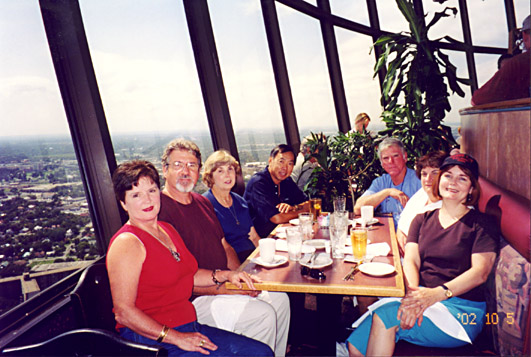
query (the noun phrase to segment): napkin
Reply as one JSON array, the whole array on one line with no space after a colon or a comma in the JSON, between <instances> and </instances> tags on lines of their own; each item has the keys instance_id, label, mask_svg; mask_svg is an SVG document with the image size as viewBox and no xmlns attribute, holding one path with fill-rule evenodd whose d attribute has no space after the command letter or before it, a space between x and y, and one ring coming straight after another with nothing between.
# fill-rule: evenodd
<instances>
[{"instance_id":1,"label":"napkin","mask_svg":"<svg viewBox=\"0 0 531 357\"><path fill-rule=\"evenodd\" d=\"M286 239L286 226L277 226L274 232L274 236L278 238L285 239Z\"/></svg>"},{"instance_id":2,"label":"napkin","mask_svg":"<svg viewBox=\"0 0 531 357\"><path fill-rule=\"evenodd\" d=\"M366 254L366 259L371 259L376 256L387 256L389 253L391 249L389 245L390 244L383 242L385 243L375 243L369 244L367 245ZM352 254L352 247L347 245L344 249L344 253L347 254Z\"/></svg>"}]
</instances>

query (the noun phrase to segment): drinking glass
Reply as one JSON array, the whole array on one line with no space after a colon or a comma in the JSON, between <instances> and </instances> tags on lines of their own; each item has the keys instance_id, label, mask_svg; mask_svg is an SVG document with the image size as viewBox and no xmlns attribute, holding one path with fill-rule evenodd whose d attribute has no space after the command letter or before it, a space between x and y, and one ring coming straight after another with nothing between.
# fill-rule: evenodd
<instances>
[{"instance_id":1,"label":"drinking glass","mask_svg":"<svg viewBox=\"0 0 531 357\"><path fill-rule=\"evenodd\" d=\"M346 207L346 197L344 196L338 196L333 198L333 204L334 212L337 211L345 211Z\"/></svg>"},{"instance_id":2,"label":"drinking glass","mask_svg":"<svg viewBox=\"0 0 531 357\"><path fill-rule=\"evenodd\" d=\"M353 227L351 230L350 237L351 239L354 258L355 261L362 262L366 254L367 242L367 229L359 227Z\"/></svg>"},{"instance_id":3,"label":"drinking glass","mask_svg":"<svg viewBox=\"0 0 531 357\"><path fill-rule=\"evenodd\" d=\"M287 247L288 251L289 259L293 261L299 261L301 257L303 236L302 235L300 227L289 227L286 229L287 243Z\"/></svg>"},{"instance_id":4,"label":"drinking glass","mask_svg":"<svg viewBox=\"0 0 531 357\"><path fill-rule=\"evenodd\" d=\"M345 243L348 231L346 225L340 224L330 225L330 239L332 254L332 258L340 259L344 259L344 253Z\"/></svg>"},{"instance_id":5,"label":"drinking glass","mask_svg":"<svg viewBox=\"0 0 531 357\"><path fill-rule=\"evenodd\" d=\"M312 239L313 235L313 214L311 213L300 213L299 216L299 223L301 231L303 238L303 240L307 240Z\"/></svg>"},{"instance_id":6,"label":"drinking glass","mask_svg":"<svg viewBox=\"0 0 531 357\"><path fill-rule=\"evenodd\" d=\"M330 225L341 225L348 226L348 216L349 212L344 210L342 211L336 211L332 213L330 218L331 220Z\"/></svg>"},{"instance_id":7,"label":"drinking glass","mask_svg":"<svg viewBox=\"0 0 531 357\"><path fill-rule=\"evenodd\" d=\"M318 198L314 198L310 199L310 213L312 213L315 220L317 220L321 213L322 201L322 199Z\"/></svg>"}]
</instances>

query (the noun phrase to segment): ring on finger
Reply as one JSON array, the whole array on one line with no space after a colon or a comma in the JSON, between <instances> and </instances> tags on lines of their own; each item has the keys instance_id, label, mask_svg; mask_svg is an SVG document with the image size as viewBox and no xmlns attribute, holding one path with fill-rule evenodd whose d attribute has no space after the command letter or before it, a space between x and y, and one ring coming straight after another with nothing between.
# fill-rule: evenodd
<instances>
[{"instance_id":1,"label":"ring on finger","mask_svg":"<svg viewBox=\"0 0 531 357\"><path fill-rule=\"evenodd\" d=\"M203 347L205 343L205 340L201 340L199 343L199 347Z\"/></svg>"}]
</instances>

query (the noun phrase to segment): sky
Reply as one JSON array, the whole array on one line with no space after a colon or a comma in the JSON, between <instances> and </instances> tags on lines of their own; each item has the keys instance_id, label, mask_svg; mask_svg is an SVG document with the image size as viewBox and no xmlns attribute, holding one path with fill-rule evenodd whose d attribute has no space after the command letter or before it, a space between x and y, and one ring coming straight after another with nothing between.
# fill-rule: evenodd
<instances>
[{"instance_id":1,"label":"sky","mask_svg":"<svg viewBox=\"0 0 531 357\"><path fill-rule=\"evenodd\" d=\"M182 5L178 0L80 0L80 6L105 113L111 133L174 129L207 129L206 116ZM0 0L0 136L55 134L68 133L68 127L48 47L37 0ZM250 128L281 128L282 124L264 29L259 0L208 0L219 59L233 125L236 131ZM335 124L335 114L319 25L317 21L276 3L296 113L300 127L314 128ZM371 76L375 57L370 51L371 42L368 37L338 29L336 35L351 122L358 112L367 112L376 123L381 112L378 81ZM502 0L473 0L467 2L471 20L473 42L480 45L507 47L507 28ZM363 24L367 24L365 0L330 0L332 12ZM407 30L404 20L392 0L377 0L382 29L392 31ZM458 40L462 40L459 16L442 19L429 34L434 40L446 34ZM495 72L497 56L478 55L476 59L480 86ZM447 122L459 122L458 109L469 106L470 92L466 87L467 97L451 99L453 110L447 117ZM529 12L529 0L514 0L518 25ZM459 69L458 75L467 76L464 54L449 53L453 62ZM430 1L424 1L428 18L443 7ZM444 6L457 6L457 0L450 0Z\"/></svg>"}]
</instances>

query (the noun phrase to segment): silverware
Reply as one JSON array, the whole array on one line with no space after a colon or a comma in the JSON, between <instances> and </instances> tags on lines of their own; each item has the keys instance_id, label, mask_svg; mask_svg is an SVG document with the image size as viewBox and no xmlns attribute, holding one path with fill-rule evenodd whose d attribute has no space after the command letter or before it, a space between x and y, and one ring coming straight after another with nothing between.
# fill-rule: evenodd
<instances>
[{"instance_id":1,"label":"silverware","mask_svg":"<svg viewBox=\"0 0 531 357\"><path fill-rule=\"evenodd\" d=\"M317 251L314 251L311 256L309 260L309 263L307 263L311 266L313 266L314 263L317 256Z\"/></svg>"},{"instance_id":2,"label":"silverware","mask_svg":"<svg viewBox=\"0 0 531 357\"><path fill-rule=\"evenodd\" d=\"M353 277L353 276L358 269L358 264L354 265L356 266L351 267L351 270L349 272L343 279L345 281L351 280Z\"/></svg>"}]
</instances>

